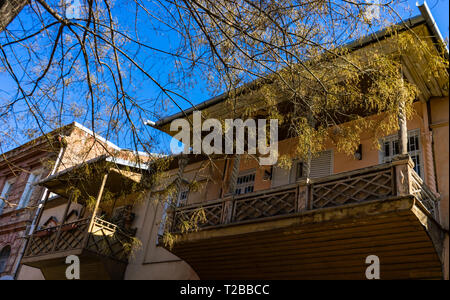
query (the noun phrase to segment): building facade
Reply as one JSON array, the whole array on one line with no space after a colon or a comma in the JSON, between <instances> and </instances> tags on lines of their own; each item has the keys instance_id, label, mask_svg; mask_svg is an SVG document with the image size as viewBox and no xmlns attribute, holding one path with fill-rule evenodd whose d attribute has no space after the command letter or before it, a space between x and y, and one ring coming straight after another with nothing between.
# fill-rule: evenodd
<instances>
[{"instance_id":1,"label":"building facade","mask_svg":"<svg viewBox=\"0 0 450 300\"><path fill-rule=\"evenodd\" d=\"M36 228L36 221L41 218L43 204L60 201L57 195L49 193L48 190L35 183L51 175L105 153L118 153L122 149L100 137L94 137L93 132L76 122L53 131L46 136L42 136L17 148L2 154L0 165L0 188L1 192L0 209L0 248L1 254L0 277L29 279L44 279L39 270L20 265L20 261L23 255L27 242L26 236Z\"/></svg>"},{"instance_id":2,"label":"building facade","mask_svg":"<svg viewBox=\"0 0 450 300\"><path fill-rule=\"evenodd\" d=\"M412 52L403 65L405 78L418 87L420 94L414 105L414 115L406 124L407 153L400 153L398 147L400 135L394 131L379 140L380 149L373 146L373 136L369 133L362 134L358 152L350 156L340 153L330 140L325 150L311 160L309 178L303 175L303 161L295 159L296 137L282 137L278 143L279 155L289 155L295 160L289 169L273 166L262 166L250 155L218 155L212 161L203 155L172 156L162 177L155 185L150 179L157 159L141 164L120 151L113 154L95 153L87 160L76 160L67 167L39 181L39 185L58 196L60 200L47 202L36 223L37 228L29 239L21 263L23 268L38 268L46 279L65 279L65 258L71 254L80 257L81 279L366 279L367 257L377 256L381 266L381 279L448 279L448 202L449 198L448 181L448 91L443 83L448 81L448 72L432 78L421 69ZM406 21L409 27L425 39L439 40L439 34L428 12L421 6L422 15ZM218 97L199 106L209 116L221 119L227 116L226 97ZM156 128L172 135L170 124L174 119L192 116L192 109L151 124ZM376 42L389 44L389 38L384 31L365 41L356 51L362 51ZM20 272L22 279L32 272ZM194 230L182 230L192 225ZM77 202L71 201L78 194ZM248 104L242 101L241 108Z\"/></svg>"}]
</instances>

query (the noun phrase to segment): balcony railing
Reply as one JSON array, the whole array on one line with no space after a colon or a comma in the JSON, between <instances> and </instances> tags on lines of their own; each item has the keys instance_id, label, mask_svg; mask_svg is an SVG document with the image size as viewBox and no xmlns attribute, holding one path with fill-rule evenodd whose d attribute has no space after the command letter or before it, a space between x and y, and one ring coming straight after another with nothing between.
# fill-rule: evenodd
<instances>
[{"instance_id":1,"label":"balcony railing","mask_svg":"<svg viewBox=\"0 0 450 300\"><path fill-rule=\"evenodd\" d=\"M415 197L428 211L434 218L438 219L438 204L439 200L436 196L424 183L413 169L412 160L404 157L393 162L325 177L264 191L231 197L209 202L176 208L173 212L168 214L168 220L167 224L169 232L181 232L185 222L192 222L200 212L206 217L206 222L197 222L196 227L201 229L221 226L227 224L240 223L289 215L306 211L359 203L376 200L381 200L411 195Z\"/></svg>"},{"instance_id":2,"label":"balcony railing","mask_svg":"<svg viewBox=\"0 0 450 300\"><path fill-rule=\"evenodd\" d=\"M89 218L79 220L43 230L35 231L30 237L28 245L25 254L24 258L31 257L42 256L48 254L62 253L73 250L87 250L106 257L121 261L127 261L130 247L132 243L132 237L126 234L117 226L113 224L96 217L95 216L93 221Z\"/></svg>"}]
</instances>

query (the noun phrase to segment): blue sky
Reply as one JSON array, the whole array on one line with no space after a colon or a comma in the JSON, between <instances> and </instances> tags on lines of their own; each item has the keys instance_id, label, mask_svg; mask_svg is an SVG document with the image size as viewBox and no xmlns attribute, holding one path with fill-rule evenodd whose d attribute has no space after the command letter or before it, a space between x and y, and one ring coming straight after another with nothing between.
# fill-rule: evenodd
<instances>
[{"instance_id":1,"label":"blue sky","mask_svg":"<svg viewBox=\"0 0 450 300\"><path fill-rule=\"evenodd\" d=\"M444 38L449 38L449 0L428 0L427 3L436 22ZM416 6L416 2L420 2L418 3L421 4L425 1L422 0L408 0L408 3L415 15L420 13Z\"/></svg>"},{"instance_id":2,"label":"blue sky","mask_svg":"<svg viewBox=\"0 0 450 300\"><path fill-rule=\"evenodd\" d=\"M449 34L449 0L429 0L427 2L433 15L444 38L448 38ZM202 102L217 94L209 93L205 83L199 80L181 92L195 104ZM141 59L146 63L146 67L154 74L162 76L166 76L172 71L171 64L166 63L162 57L156 54ZM150 99L159 92L158 88L153 85L142 76L137 76L134 80L134 93L141 98L146 98ZM162 33L157 35L150 33L146 35L144 30L144 38L156 47L164 48L169 47L177 42L173 36ZM15 91L14 89L15 85L5 74L0 72L0 104L3 102L1 98L6 98L14 95ZM405 0L404 4L408 4L411 10L402 12L402 17L407 18L421 14L416 5L416 0ZM169 138L163 135L158 137L161 145L161 149L169 149ZM111 141L122 147L128 147L127 139L123 137L117 137ZM169 115L178 112L178 108L172 106L167 108L160 117ZM81 119L76 120L67 120L66 124L72 121L77 121L90 128L89 121ZM152 129L148 129L147 134L154 136L158 135L157 131ZM191 107L189 103L182 101L180 106L184 109ZM127 9L126 2L118 2L124 6L120 9ZM153 121L157 121L157 116L153 116ZM26 17L23 11L20 16ZM424 1L419 0L420 4Z\"/></svg>"}]
</instances>

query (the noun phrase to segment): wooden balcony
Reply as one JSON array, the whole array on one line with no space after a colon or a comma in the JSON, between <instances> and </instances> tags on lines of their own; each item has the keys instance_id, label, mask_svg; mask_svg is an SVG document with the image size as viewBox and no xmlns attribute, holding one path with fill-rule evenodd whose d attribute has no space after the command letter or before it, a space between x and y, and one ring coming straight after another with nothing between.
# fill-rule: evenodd
<instances>
[{"instance_id":1,"label":"wooden balcony","mask_svg":"<svg viewBox=\"0 0 450 300\"><path fill-rule=\"evenodd\" d=\"M29 240L22 263L34 267L40 268L46 279L65 279L65 269L69 266L65 264L66 257L70 255L77 255L80 259L81 279L118 279L122 278L128 259L129 252L132 242L132 237L124 233L118 226L98 218L94 217L67 223L56 227L35 231Z\"/></svg>"},{"instance_id":2,"label":"wooden balcony","mask_svg":"<svg viewBox=\"0 0 450 300\"><path fill-rule=\"evenodd\" d=\"M437 221L439 200L412 169L413 165L408 157L390 163L278 188L185 207L178 208L169 214L169 231L177 237L173 247L165 246L173 253L189 263L202 279L365 279L366 257L374 254L380 258L382 279L441 278L442 241L443 232ZM197 218L201 210L206 217L206 222L199 222L197 230L184 232L183 228Z\"/></svg>"}]
</instances>

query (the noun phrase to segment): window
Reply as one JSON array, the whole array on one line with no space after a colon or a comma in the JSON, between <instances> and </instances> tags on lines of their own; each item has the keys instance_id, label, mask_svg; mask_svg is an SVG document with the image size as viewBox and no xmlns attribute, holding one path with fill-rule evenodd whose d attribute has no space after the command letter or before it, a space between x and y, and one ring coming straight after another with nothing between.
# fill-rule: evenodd
<instances>
[{"instance_id":1,"label":"window","mask_svg":"<svg viewBox=\"0 0 450 300\"><path fill-rule=\"evenodd\" d=\"M178 195L177 207L178 206L183 206L187 204L187 202L189 195L189 187L187 186L182 186L180 191Z\"/></svg>"},{"instance_id":2,"label":"window","mask_svg":"<svg viewBox=\"0 0 450 300\"><path fill-rule=\"evenodd\" d=\"M235 195L238 195L250 193L254 191L255 173L256 172L254 172L242 175L240 175L237 179L235 193Z\"/></svg>"},{"instance_id":3,"label":"window","mask_svg":"<svg viewBox=\"0 0 450 300\"><path fill-rule=\"evenodd\" d=\"M156 241L156 245L160 244L159 243L159 239L158 237L161 237L164 235L166 228L167 217L168 217L167 213L170 206L170 204L172 201L171 197L169 197L167 201L164 203L163 208L161 219L158 230L158 236L157 235Z\"/></svg>"},{"instance_id":4,"label":"window","mask_svg":"<svg viewBox=\"0 0 450 300\"><path fill-rule=\"evenodd\" d=\"M420 129L413 130L408 131L408 138L407 149L409 154L411 158L414 163L414 169L421 178L423 174L422 168L421 149L419 139ZM399 148L398 135L393 135L387 137L382 140L381 161L383 163L391 162L395 155L399 155Z\"/></svg>"},{"instance_id":5,"label":"window","mask_svg":"<svg viewBox=\"0 0 450 300\"><path fill-rule=\"evenodd\" d=\"M6 181L4 185L3 189L1 193L0 200L0 214L2 214L3 209L5 205L5 204L9 197L12 189L13 183L9 182L11 181Z\"/></svg>"},{"instance_id":6,"label":"window","mask_svg":"<svg viewBox=\"0 0 450 300\"><path fill-rule=\"evenodd\" d=\"M332 150L328 150L319 153L312 158L311 162L310 177L315 178L325 177L333 174L333 154ZM294 183L305 176L304 171L304 162L300 161L294 161L293 166L291 170L290 177L290 183Z\"/></svg>"},{"instance_id":7,"label":"window","mask_svg":"<svg viewBox=\"0 0 450 300\"><path fill-rule=\"evenodd\" d=\"M295 166L296 166L296 168L295 172L296 176L295 175L296 180L297 180L303 177L303 171L304 167L303 162L297 162Z\"/></svg>"},{"instance_id":8,"label":"window","mask_svg":"<svg viewBox=\"0 0 450 300\"><path fill-rule=\"evenodd\" d=\"M18 206L17 207L18 210L27 206L33 193L35 187L34 185L39 179L40 177L41 176L33 173L30 173L28 177L27 183L23 192Z\"/></svg>"},{"instance_id":9,"label":"window","mask_svg":"<svg viewBox=\"0 0 450 300\"><path fill-rule=\"evenodd\" d=\"M11 247L9 246L5 246L0 252L0 273L2 273L5 271L8 260L10 255L11 249Z\"/></svg>"}]
</instances>

